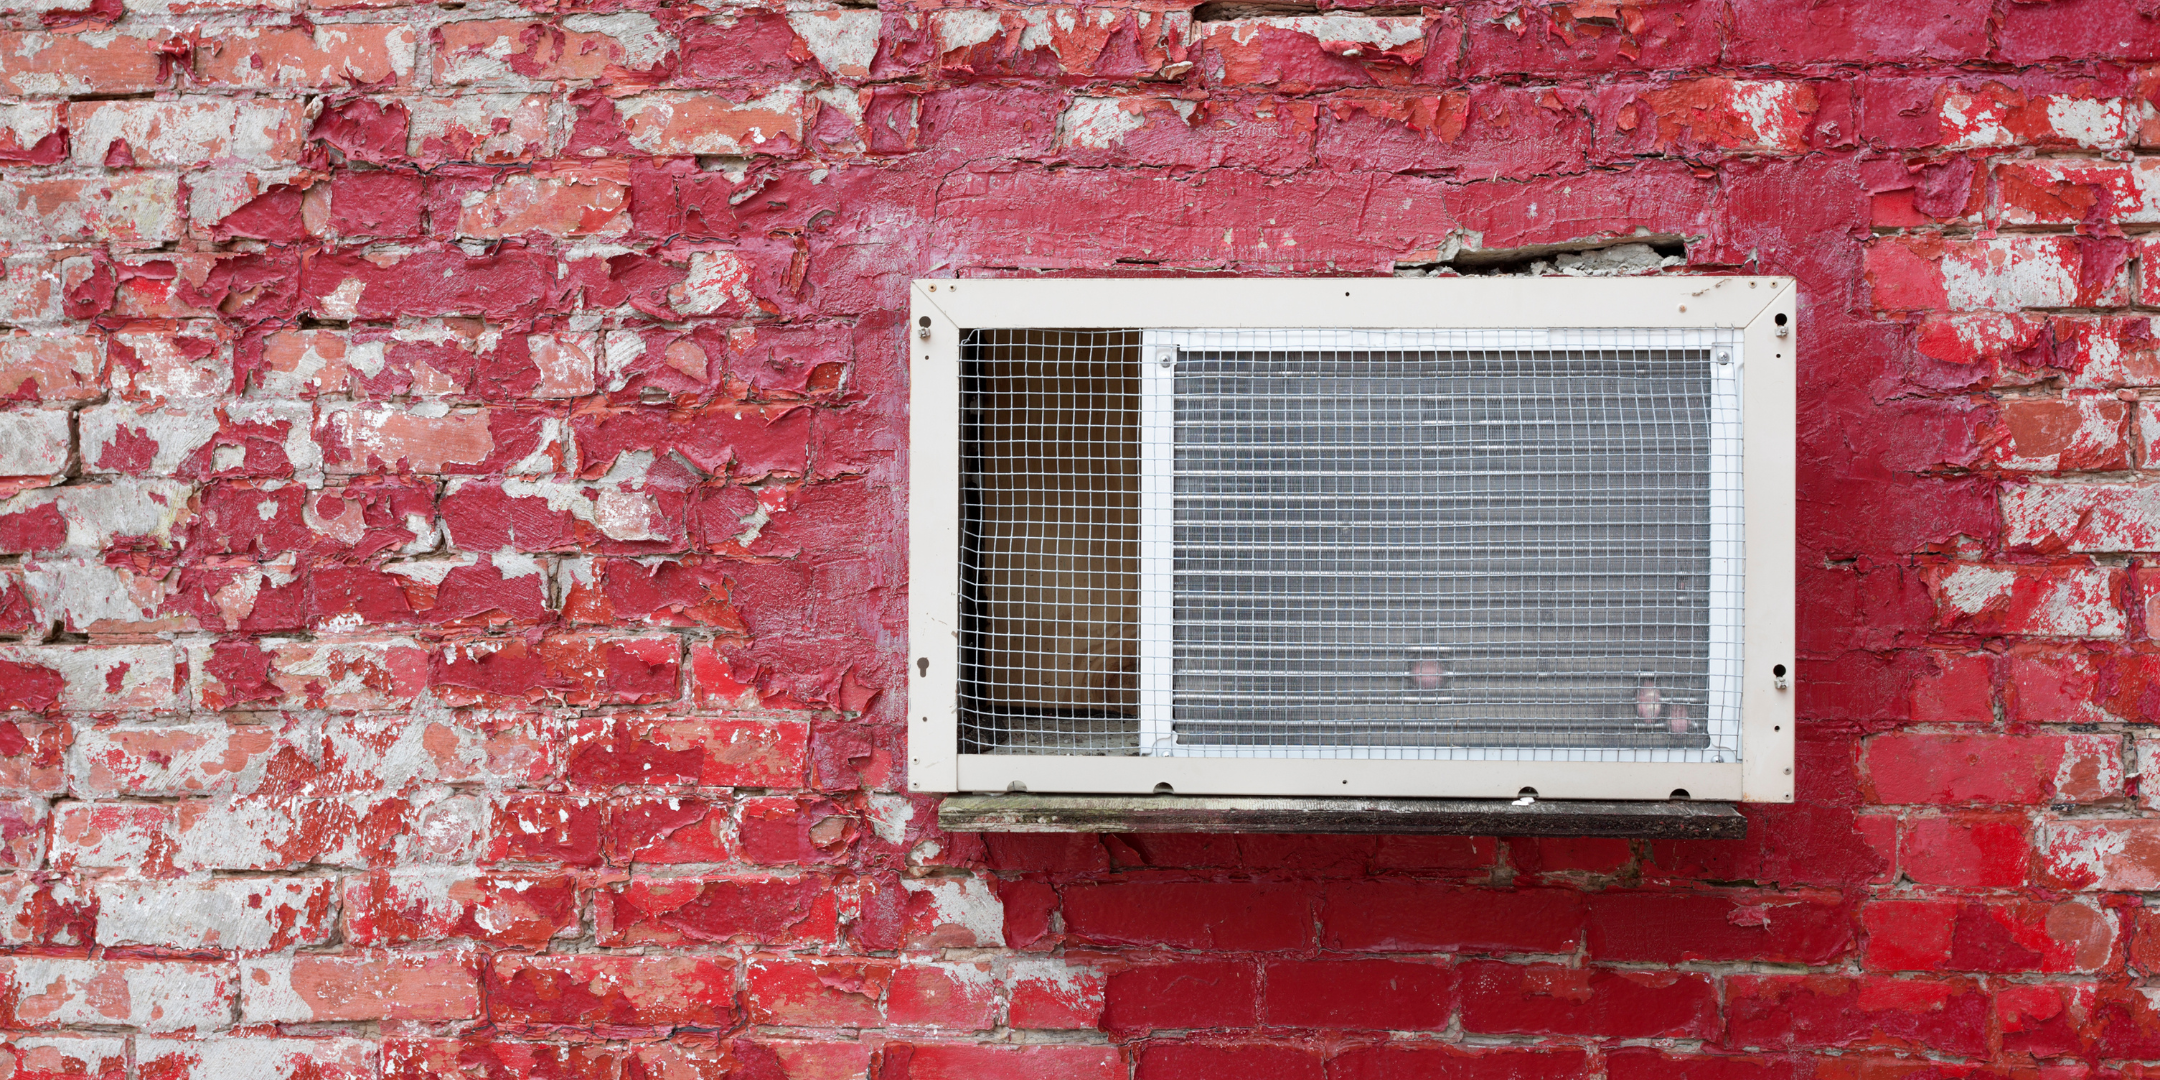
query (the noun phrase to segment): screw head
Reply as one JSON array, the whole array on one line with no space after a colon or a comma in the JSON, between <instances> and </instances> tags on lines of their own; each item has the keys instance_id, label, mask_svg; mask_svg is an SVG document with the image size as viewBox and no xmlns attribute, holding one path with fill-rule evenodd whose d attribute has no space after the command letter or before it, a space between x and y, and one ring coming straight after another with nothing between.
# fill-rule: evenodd
<instances>
[{"instance_id":1,"label":"screw head","mask_svg":"<svg viewBox=\"0 0 2160 1080\"><path fill-rule=\"evenodd\" d=\"M1158 361L1161 366L1166 368L1172 366L1174 359L1174 353L1170 351L1166 350L1158 353Z\"/></svg>"}]
</instances>

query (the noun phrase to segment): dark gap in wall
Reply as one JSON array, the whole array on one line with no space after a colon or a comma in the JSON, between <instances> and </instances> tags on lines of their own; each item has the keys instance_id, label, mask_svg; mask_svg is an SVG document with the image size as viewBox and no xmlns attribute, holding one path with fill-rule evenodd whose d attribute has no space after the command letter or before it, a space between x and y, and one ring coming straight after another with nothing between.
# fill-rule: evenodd
<instances>
[{"instance_id":1,"label":"dark gap in wall","mask_svg":"<svg viewBox=\"0 0 2160 1080\"><path fill-rule=\"evenodd\" d=\"M1319 4L1286 0L1211 0L1192 9L1192 17L1195 22L1215 22L1254 18L1283 17L1323 15L1357 17L1413 16L1423 14L1421 5L1403 4L1354 8L1332 8L1323 10Z\"/></svg>"},{"instance_id":2,"label":"dark gap in wall","mask_svg":"<svg viewBox=\"0 0 2160 1080\"><path fill-rule=\"evenodd\" d=\"M1675 234L1646 234L1633 236L1492 249L1466 248L1433 262L1395 264L1397 276L1425 276L1449 270L1465 276L1572 274L1606 276L1658 270L1670 259L1686 260L1686 238Z\"/></svg>"}]
</instances>

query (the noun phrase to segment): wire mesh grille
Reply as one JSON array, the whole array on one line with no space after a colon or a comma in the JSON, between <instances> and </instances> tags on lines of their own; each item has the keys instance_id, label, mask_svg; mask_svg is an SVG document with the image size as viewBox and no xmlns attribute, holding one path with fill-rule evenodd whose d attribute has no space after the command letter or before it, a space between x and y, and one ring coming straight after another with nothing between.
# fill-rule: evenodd
<instances>
[{"instance_id":1,"label":"wire mesh grille","mask_svg":"<svg viewBox=\"0 0 2160 1080\"><path fill-rule=\"evenodd\" d=\"M1139 749L1138 698L1140 430L1139 333L1135 331L982 330L968 333L962 347L963 492L960 715L962 752L1135 753Z\"/></svg>"},{"instance_id":2,"label":"wire mesh grille","mask_svg":"<svg viewBox=\"0 0 2160 1080\"><path fill-rule=\"evenodd\" d=\"M963 581L963 750L978 752L1690 760L1737 759L1737 631L1737 546L1737 398L1719 391L1716 335L1617 330L1556 340L1545 333L1254 331L1139 333L980 331L962 354L969 481ZM1161 527L1140 528L1148 497L1167 501ZM1170 568L1148 582L1163 595L1142 598L1142 563Z\"/></svg>"}]
</instances>

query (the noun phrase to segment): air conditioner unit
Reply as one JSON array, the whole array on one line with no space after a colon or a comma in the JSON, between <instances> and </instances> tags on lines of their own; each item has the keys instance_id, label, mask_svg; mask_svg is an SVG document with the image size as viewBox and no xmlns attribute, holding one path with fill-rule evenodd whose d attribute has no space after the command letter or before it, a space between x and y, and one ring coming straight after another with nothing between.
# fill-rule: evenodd
<instances>
[{"instance_id":1,"label":"air conditioner unit","mask_svg":"<svg viewBox=\"0 0 2160 1080\"><path fill-rule=\"evenodd\" d=\"M911 316L909 777L915 791L1505 798L1780 800L1792 798L1793 530L1795 291L1791 279L1750 277L1441 279L918 280Z\"/></svg>"}]
</instances>

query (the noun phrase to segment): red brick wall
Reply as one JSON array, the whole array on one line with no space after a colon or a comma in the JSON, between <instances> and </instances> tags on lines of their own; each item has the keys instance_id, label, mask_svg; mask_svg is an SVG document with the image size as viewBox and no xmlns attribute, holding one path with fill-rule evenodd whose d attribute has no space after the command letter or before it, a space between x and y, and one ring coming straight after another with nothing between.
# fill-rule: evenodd
<instances>
[{"instance_id":1,"label":"red brick wall","mask_svg":"<svg viewBox=\"0 0 2160 1080\"><path fill-rule=\"evenodd\" d=\"M0 1076L229 1080L424 1076L937 1080L1610 1076L1611 1080L2095 1075L2089 1065L2160 1058L2160 929L2138 892L2160 886L2160 816L2135 779L2160 702L2160 486L2145 483L2160 375L2160 31L2147 0L1455 4L1377 17L1194 19L1177 0L1082 8L717 9L667 0L551 5L45 0L12 6L0 39L0 323L0 886ZM902 795L904 284L915 275L1058 272L1384 274L1449 251L1602 239L1637 232L1685 237L1687 269L1795 275L1803 283L1801 801L1753 810L1745 842L939 834L932 799Z\"/></svg>"}]
</instances>

